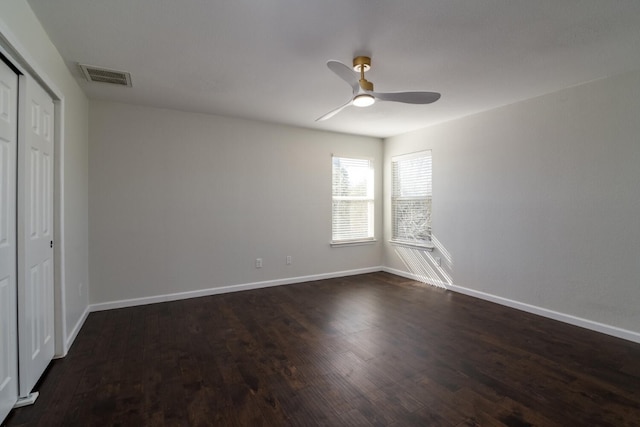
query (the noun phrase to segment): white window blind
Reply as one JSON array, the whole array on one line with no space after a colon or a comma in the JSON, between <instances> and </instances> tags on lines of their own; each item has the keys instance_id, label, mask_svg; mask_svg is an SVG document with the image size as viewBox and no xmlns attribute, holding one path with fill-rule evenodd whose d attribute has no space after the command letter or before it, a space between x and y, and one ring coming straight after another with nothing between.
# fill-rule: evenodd
<instances>
[{"instance_id":1,"label":"white window blind","mask_svg":"<svg viewBox=\"0 0 640 427\"><path fill-rule=\"evenodd\" d=\"M374 236L374 175L373 162L368 159L347 158L332 156L332 243L342 243L373 240Z\"/></svg>"},{"instance_id":2,"label":"white window blind","mask_svg":"<svg viewBox=\"0 0 640 427\"><path fill-rule=\"evenodd\" d=\"M392 241L421 246L430 246L431 236L432 183L432 160L431 151L429 150L392 158Z\"/></svg>"}]
</instances>

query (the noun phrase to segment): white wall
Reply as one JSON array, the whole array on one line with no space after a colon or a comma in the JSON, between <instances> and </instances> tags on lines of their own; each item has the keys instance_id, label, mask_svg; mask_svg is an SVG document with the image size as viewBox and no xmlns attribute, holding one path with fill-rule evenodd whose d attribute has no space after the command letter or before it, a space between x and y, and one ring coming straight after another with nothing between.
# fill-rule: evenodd
<instances>
[{"instance_id":1,"label":"white wall","mask_svg":"<svg viewBox=\"0 0 640 427\"><path fill-rule=\"evenodd\" d=\"M63 168L56 180L57 184L56 205L56 240L58 244L56 251L57 260L62 262L63 269L58 268L56 272L56 282L63 290L64 299L58 306L64 308L62 325L56 325L64 328L62 335L66 343L57 343L56 351L60 354L66 352L66 347L74 337L84 319L88 305L88 109L88 101L25 0L2 0L0 4L0 32L3 38L16 49L42 77L57 90L63 99L63 119L62 138L56 146L58 159ZM62 218L58 213L63 212Z\"/></svg>"},{"instance_id":2,"label":"white wall","mask_svg":"<svg viewBox=\"0 0 640 427\"><path fill-rule=\"evenodd\" d=\"M433 255L442 257L444 270L452 280L452 288L492 299L560 318L597 329L603 324L609 332L640 341L640 172L640 71L585 84L541 97L385 140L385 169L393 155L429 148L433 150L434 185L433 232L445 251L435 251ZM411 273L391 246L385 242L385 266L407 273ZM385 198L385 234L390 236L389 197ZM385 190L390 186L385 174Z\"/></svg>"},{"instance_id":3,"label":"white wall","mask_svg":"<svg viewBox=\"0 0 640 427\"><path fill-rule=\"evenodd\" d=\"M90 242L91 302L97 304L274 280L380 267L382 259L382 243L362 246L331 248L331 155L374 157L376 168L376 197L381 200L382 140L307 130L244 120L113 103L90 101ZM382 205L376 207L376 236L380 238L382 230ZM264 268L254 268L255 258L263 258ZM285 265L286 255L293 256L293 265Z\"/></svg>"},{"instance_id":4,"label":"white wall","mask_svg":"<svg viewBox=\"0 0 640 427\"><path fill-rule=\"evenodd\" d=\"M65 337L72 337L86 312L90 264L91 270L91 302L98 303L232 285L380 266L384 245L384 264L391 269L411 273L389 244L330 249L330 154L375 157L377 170L381 171L382 143L377 139L340 135L216 117L93 101L87 118L88 102L25 0L0 1L0 30L5 38L16 41L64 97L64 124L62 165L62 243ZM392 155L432 148L434 159L434 234L443 247L432 255L442 256L453 288L468 290L640 334L640 166L640 72L595 82L387 140L384 149L386 172ZM378 204L376 237L382 236L382 211ZM390 219L386 202L384 232L389 237ZM266 266L255 270L254 258L262 257ZM286 254L294 257L293 266L283 265ZM381 196L381 173L377 173L377 195Z\"/></svg>"}]
</instances>

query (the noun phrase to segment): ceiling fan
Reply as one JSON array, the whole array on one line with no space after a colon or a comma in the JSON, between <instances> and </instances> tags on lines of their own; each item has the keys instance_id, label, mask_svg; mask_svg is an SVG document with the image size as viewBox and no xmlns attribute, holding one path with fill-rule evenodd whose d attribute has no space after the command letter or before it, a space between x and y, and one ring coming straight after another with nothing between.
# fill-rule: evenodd
<instances>
[{"instance_id":1,"label":"ceiling fan","mask_svg":"<svg viewBox=\"0 0 640 427\"><path fill-rule=\"evenodd\" d=\"M353 70L361 74L359 80L350 67L338 61L333 60L327 61L327 67L351 86L353 93L352 99L346 103L316 119L316 121L321 121L329 119L345 108L351 105L362 107L370 106L377 100L399 102L413 104L427 104L435 102L441 97L440 93L432 92L419 92L415 91L407 92L375 92L373 88L373 83L365 79L364 73L371 68L371 57L361 56L353 58Z\"/></svg>"}]
</instances>

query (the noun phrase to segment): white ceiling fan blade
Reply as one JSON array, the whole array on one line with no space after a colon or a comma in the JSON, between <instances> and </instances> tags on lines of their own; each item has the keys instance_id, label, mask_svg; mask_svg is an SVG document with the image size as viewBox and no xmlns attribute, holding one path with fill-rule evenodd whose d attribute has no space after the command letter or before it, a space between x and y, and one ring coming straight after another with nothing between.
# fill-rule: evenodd
<instances>
[{"instance_id":1,"label":"white ceiling fan blade","mask_svg":"<svg viewBox=\"0 0 640 427\"><path fill-rule=\"evenodd\" d=\"M370 92L374 97L381 100L414 104L430 104L440 99L441 93L429 92Z\"/></svg>"},{"instance_id":2,"label":"white ceiling fan blade","mask_svg":"<svg viewBox=\"0 0 640 427\"><path fill-rule=\"evenodd\" d=\"M352 104L353 100L349 100L348 102L316 119L315 121L323 121L328 119L332 117L348 106Z\"/></svg>"},{"instance_id":3,"label":"white ceiling fan blade","mask_svg":"<svg viewBox=\"0 0 640 427\"><path fill-rule=\"evenodd\" d=\"M356 75L353 70L346 65L338 61L331 60L327 62L328 68L349 84L352 88L354 94L358 93L359 87L358 79Z\"/></svg>"}]
</instances>

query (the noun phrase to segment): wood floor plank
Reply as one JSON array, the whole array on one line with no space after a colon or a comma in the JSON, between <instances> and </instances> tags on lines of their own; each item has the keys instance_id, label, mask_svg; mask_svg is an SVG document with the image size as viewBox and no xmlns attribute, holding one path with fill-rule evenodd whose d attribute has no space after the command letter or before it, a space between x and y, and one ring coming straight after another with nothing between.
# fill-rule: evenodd
<instances>
[{"instance_id":1,"label":"wood floor plank","mask_svg":"<svg viewBox=\"0 0 640 427\"><path fill-rule=\"evenodd\" d=\"M480 300L433 288L387 273L368 274L93 313L88 317L66 359L54 360L38 387L41 395L33 406L14 410L2 427L27 426L374 426L640 426L640 345Z\"/></svg>"}]
</instances>

